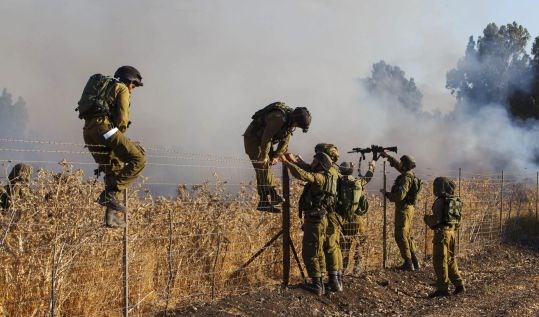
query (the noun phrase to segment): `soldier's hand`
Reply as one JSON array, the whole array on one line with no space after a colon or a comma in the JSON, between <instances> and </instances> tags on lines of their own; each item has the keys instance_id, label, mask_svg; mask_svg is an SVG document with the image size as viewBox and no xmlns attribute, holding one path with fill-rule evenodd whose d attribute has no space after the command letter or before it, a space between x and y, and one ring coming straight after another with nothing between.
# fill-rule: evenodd
<instances>
[{"instance_id":1,"label":"soldier's hand","mask_svg":"<svg viewBox=\"0 0 539 317\"><path fill-rule=\"evenodd\" d=\"M280 159L280 155L279 157L276 157L272 159L270 163L272 164L270 165L275 165Z\"/></svg>"},{"instance_id":2,"label":"soldier's hand","mask_svg":"<svg viewBox=\"0 0 539 317\"><path fill-rule=\"evenodd\" d=\"M296 163L298 162L298 158L295 154L291 153L287 153L285 154L287 159L291 162Z\"/></svg>"},{"instance_id":3,"label":"soldier's hand","mask_svg":"<svg viewBox=\"0 0 539 317\"><path fill-rule=\"evenodd\" d=\"M269 158L265 158L265 159L259 161L263 167L268 167L270 162L269 163Z\"/></svg>"},{"instance_id":4,"label":"soldier's hand","mask_svg":"<svg viewBox=\"0 0 539 317\"><path fill-rule=\"evenodd\" d=\"M374 170L374 169L376 165L376 161L372 160L369 162L369 168L373 170Z\"/></svg>"},{"instance_id":5,"label":"soldier's hand","mask_svg":"<svg viewBox=\"0 0 539 317\"><path fill-rule=\"evenodd\" d=\"M388 154L384 151L381 151L379 154L379 156L384 158L388 158Z\"/></svg>"}]
</instances>

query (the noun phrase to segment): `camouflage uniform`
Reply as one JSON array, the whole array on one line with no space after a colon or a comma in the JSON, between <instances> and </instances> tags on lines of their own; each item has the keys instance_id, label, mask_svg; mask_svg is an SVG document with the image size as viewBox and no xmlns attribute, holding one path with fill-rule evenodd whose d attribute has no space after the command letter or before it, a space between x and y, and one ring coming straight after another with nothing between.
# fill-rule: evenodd
<instances>
[{"instance_id":1,"label":"camouflage uniform","mask_svg":"<svg viewBox=\"0 0 539 317\"><path fill-rule=\"evenodd\" d=\"M320 295L324 292L323 275L327 268L329 274L328 289L332 291L342 291L342 285L340 278L342 267L342 256L339 243L342 220L335 210L339 172L335 167L331 157L326 152L319 152L314 155L315 160L309 171L303 169L296 164L290 162L285 158L282 162L289 167L293 176L307 183L300 199L300 210L305 213L302 256L309 275L312 280L312 284L306 284L302 286L310 291Z\"/></svg>"},{"instance_id":2,"label":"camouflage uniform","mask_svg":"<svg viewBox=\"0 0 539 317\"><path fill-rule=\"evenodd\" d=\"M254 119L243 134L245 151L249 157L256 172L257 190L260 197L266 197L276 185L274 177L269 163L273 159L278 157L287 151L290 138L292 134L291 121L288 114L293 110L282 103L279 103L284 110L276 109L265 114L261 121ZM277 149L273 149L273 144L277 144ZM269 162L264 165L264 161Z\"/></svg>"},{"instance_id":3,"label":"camouflage uniform","mask_svg":"<svg viewBox=\"0 0 539 317\"><path fill-rule=\"evenodd\" d=\"M124 135L128 127L129 123L130 94L126 85L117 81L112 95L108 97L111 107L114 111L110 118L106 116L86 118L83 133L84 140L95 161L99 165L98 170L105 173L105 189L117 193L124 189L128 188L136 179L145 167L146 162L144 151L140 145L132 141ZM115 127L119 130L107 139L103 136Z\"/></svg>"},{"instance_id":4,"label":"camouflage uniform","mask_svg":"<svg viewBox=\"0 0 539 317\"><path fill-rule=\"evenodd\" d=\"M436 286L437 292L432 294L448 294L449 281L456 286L456 290L464 290L464 282L459 271L455 252L456 240L456 229L458 229L458 224L449 224L444 221L445 197L452 196L454 192L454 183L443 177L438 177L433 184L433 190L437 198L433 204L431 215L425 215L424 220L427 225L434 231L433 244L433 265L436 275Z\"/></svg>"},{"instance_id":5,"label":"camouflage uniform","mask_svg":"<svg viewBox=\"0 0 539 317\"><path fill-rule=\"evenodd\" d=\"M361 246L366 242L366 223L365 216L356 214L351 222L344 223L342 228L343 232L343 238L341 244L341 248L343 255L343 270L346 270L350 262L349 255L353 252L354 256L352 260L353 273L358 274L361 267ZM363 177L356 178L360 181L363 188L371 181L374 174L374 164L369 164L369 168Z\"/></svg>"},{"instance_id":6,"label":"camouflage uniform","mask_svg":"<svg viewBox=\"0 0 539 317\"><path fill-rule=\"evenodd\" d=\"M33 169L30 165L22 163L17 163L13 168L10 173L8 177L9 184L6 185L2 193L0 193L0 208L7 209L11 206L14 199L24 196L24 185L29 183L32 173Z\"/></svg>"},{"instance_id":7,"label":"camouflage uniform","mask_svg":"<svg viewBox=\"0 0 539 317\"><path fill-rule=\"evenodd\" d=\"M415 255L416 250L416 246L411 235L412 222L414 213L414 205L410 202L409 191L413 185L414 177L414 173L410 170L405 169L402 162L387 154L386 154L390 165L397 169L401 173L396 179L392 187L390 192L386 194L387 197L390 201L395 203L395 215L394 234L395 240L400 251L401 256L406 264L412 263L412 258L417 259Z\"/></svg>"}]
</instances>

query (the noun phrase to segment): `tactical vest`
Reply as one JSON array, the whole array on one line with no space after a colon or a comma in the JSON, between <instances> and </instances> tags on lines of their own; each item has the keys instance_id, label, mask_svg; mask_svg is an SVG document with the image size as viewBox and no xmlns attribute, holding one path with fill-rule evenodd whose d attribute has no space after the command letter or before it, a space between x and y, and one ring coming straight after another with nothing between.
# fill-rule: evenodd
<instances>
[{"instance_id":1,"label":"tactical vest","mask_svg":"<svg viewBox=\"0 0 539 317\"><path fill-rule=\"evenodd\" d=\"M338 185L338 195L336 207L336 212L349 222L354 221L355 215L362 215L366 213L368 209L368 202L364 194L364 191L361 180L357 179L350 175L344 175L339 178Z\"/></svg>"},{"instance_id":2,"label":"tactical vest","mask_svg":"<svg viewBox=\"0 0 539 317\"><path fill-rule=\"evenodd\" d=\"M285 104L281 102L276 102L267 106L262 109L257 111L252 117L253 121L252 124L254 124L253 130L258 137L262 137L263 131L266 125L265 118L268 113L275 111L280 111L285 115L286 121L282 128L275 134L272 141L275 143L279 142L287 137L287 135L291 133L289 114L294 110Z\"/></svg>"},{"instance_id":3,"label":"tactical vest","mask_svg":"<svg viewBox=\"0 0 539 317\"><path fill-rule=\"evenodd\" d=\"M399 175L396 179L391 191L394 192L398 186L403 182L406 177L410 177L410 173L412 178L412 183L403 201L406 204L411 205L415 205L422 189L422 181L418 178L417 178L413 172L407 172Z\"/></svg>"},{"instance_id":4,"label":"tactical vest","mask_svg":"<svg viewBox=\"0 0 539 317\"><path fill-rule=\"evenodd\" d=\"M86 119L96 117L110 116L114 105L114 100L115 86L118 81L116 79L100 74L94 74L89 79L86 84L78 104L78 107L74 110L79 112L79 119Z\"/></svg>"},{"instance_id":5,"label":"tactical vest","mask_svg":"<svg viewBox=\"0 0 539 317\"><path fill-rule=\"evenodd\" d=\"M337 186L339 175L336 169L332 167L329 171L324 173L325 180L324 184L321 188L317 188L311 183L306 184L299 200L299 205L300 219L302 216L302 212L305 212L305 215L316 218L321 218L328 212L334 211L337 199Z\"/></svg>"},{"instance_id":6,"label":"tactical vest","mask_svg":"<svg viewBox=\"0 0 539 317\"><path fill-rule=\"evenodd\" d=\"M456 225L460 224L461 219L462 203L461 199L456 196L448 196L444 198L444 203L443 220L442 218L443 224L452 225Z\"/></svg>"}]
</instances>

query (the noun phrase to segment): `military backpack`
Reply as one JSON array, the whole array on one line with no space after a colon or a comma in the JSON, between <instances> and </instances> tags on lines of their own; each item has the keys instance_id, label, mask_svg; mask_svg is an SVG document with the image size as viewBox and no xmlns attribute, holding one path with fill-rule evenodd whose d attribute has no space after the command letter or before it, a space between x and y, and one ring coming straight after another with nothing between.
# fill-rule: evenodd
<instances>
[{"instance_id":1,"label":"military backpack","mask_svg":"<svg viewBox=\"0 0 539 317\"><path fill-rule=\"evenodd\" d=\"M252 117L252 118L256 123L258 127L261 127L265 126L264 117L265 119L266 113L267 114L273 111L280 111L286 114L290 113L294 110L292 108L281 102L275 102L257 111Z\"/></svg>"},{"instance_id":2,"label":"military backpack","mask_svg":"<svg viewBox=\"0 0 539 317\"><path fill-rule=\"evenodd\" d=\"M448 196L444 198L444 209L442 223L449 225L456 225L460 224L461 219L462 203L461 199L456 196Z\"/></svg>"},{"instance_id":3,"label":"military backpack","mask_svg":"<svg viewBox=\"0 0 539 317\"><path fill-rule=\"evenodd\" d=\"M336 204L338 192L337 190L338 186L338 177L337 173L326 172L325 176L326 180L324 186L318 190L313 190L313 186L311 183L307 183L304 188L299 200L299 217L302 218L304 214L312 218L322 218L329 211L334 210Z\"/></svg>"},{"instance_id":4,"label":"military backpack","mask_svg":"<svg viewBox=\"0 0 539 317\"><path fill-rule=\"evenodd\" d=\"M118 81L114 78L100 74L95 74L90 77L85 86L81 97L78 103L78 107L74 110L79 112L79 118L83 119L102 116L110 116L113 106L111 103L112 98L110 98L114 91L115 85Z\"/></svg>"},{"instance_id":5,"label":"military backpack","mask_svg":"<svg viewBox=\"0 0 539 317\"><path fill-rule=\"evenodd\" d=\"M353 222L356 215L364 215L368 210L368 202L365 195L361 180L357 179L350 175L344 175L339 178L338 184L336 208L337 213L349 222Z\"/></svg>"},{"instance_id":6,"label":"military backpack","mask_svg":"<svg viewBox=\"0 0 539 317\"><path fill-rule=\"evenodd\" d=\"M417 176L413 175L413 180L410 188L404 200L407 204L411 205L415 205L422 190L423 184L422 180L420 180Z\"/></svg>"}]
</instances>

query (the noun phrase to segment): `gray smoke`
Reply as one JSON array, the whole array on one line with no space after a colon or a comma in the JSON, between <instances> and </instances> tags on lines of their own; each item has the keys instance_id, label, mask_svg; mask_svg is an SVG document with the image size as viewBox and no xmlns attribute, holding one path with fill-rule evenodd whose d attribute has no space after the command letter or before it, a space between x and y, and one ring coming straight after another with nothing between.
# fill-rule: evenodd
<instances>
[{"instance_id":1,"label":"gray smoke","mask_svg":"<svg viewBox=\"0 0 539 317\"><path fill-rule=\"evenodd\" d=\"M243 157L242 134L255 111L273 101L281 100L293 106L308 106L314 117L309 134L295 133L289 150L309 158L316 142L338 143L342 153L353 147L373 144L398 145L401 153L414 154L422 166L441 169L486 161L483 148L493 144L495 149L513 150L515 143L522 149L520 138L533 139L527 134L506 124L503 113L490 108L476 118L456 117L451 121L422 120L409 113L382 104L363 91L359 79L369 75L372 63L382 59L393 65L398 65L414 78L424 96L423 106L426 111L451 111L455 103L445 88L445 73L461 57L468 34L480 30L488 21L490 10L461 12L458 5L446 5L426 0L361 2L357 1L290 1L188 0L169 2L130 1L7 1L1 2L0 37L3 41L0 62L0 85L26 99L32 129L41 133L35 138L82 143L81 122L73 110L88 76L97 72L112 74L119 65L135 65L142 73L146 85L136 89L132 97L132 125L127 135L147 146L164 146L183 152L208 153ZM176 168L155 168L146 171L162 182L193 182L208 169ZM528 154L516 151L518 160L517 168L526 165ZM240 163L243 168L233 174L253 176L246 163ZM460 23L453 24L453 16L462 16ZM356 160L355 156L343 155L344 159Z\"/></svg>"}]
</instances>

